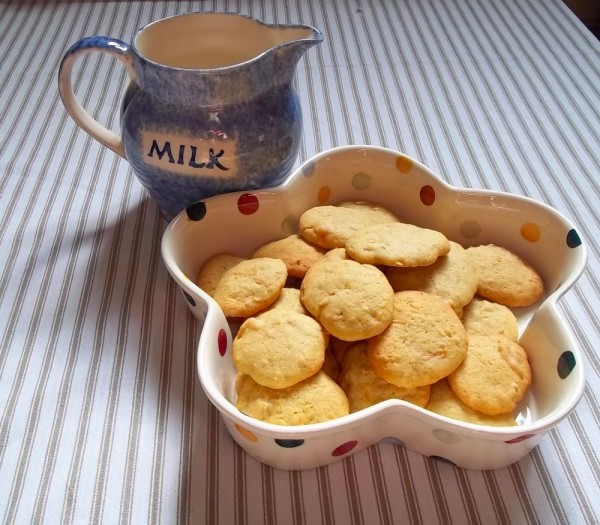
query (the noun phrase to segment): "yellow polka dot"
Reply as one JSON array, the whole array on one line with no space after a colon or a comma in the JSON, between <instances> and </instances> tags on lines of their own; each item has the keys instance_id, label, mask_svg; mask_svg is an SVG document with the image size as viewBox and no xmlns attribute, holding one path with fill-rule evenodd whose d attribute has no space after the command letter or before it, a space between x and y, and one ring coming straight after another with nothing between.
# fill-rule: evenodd
<instances>
[{"instance_id":1,"label":"yellow polka dot","mask_svg":"<svg viewBox=\"0 0 600 525\"><path fill-rule=\"evenodd\" d=\"M540 239L541 235L541 231L538 225L534 223L526 223L522 225L520 232L523 238L530 242L536 242Z\"/></svg>"},{"instance_id":2,"label":"yellow polka dot","mask_svg":"<svg viewBox=\"0 0 600 525\"><path fill-rule=\"evenodd\" d=\"M331 188L328 186L322 186L319 190L317 198L318 198L318 202L322 204L328 201L331 196Z\"/></svg>"},{"instance_id":3,"label":"yellow polka dot","mask_svg":"<svg viewBox=\"0 0 600 525\"><path fill-rule=\"evenodd\" d=\"M413 161L409 157L403 156L399 156L396 160L396 166L398 170L402 173L407 173L412 169L413 165Z\"/></svg>"},{"instance_id":4,"label":"yellow polka dot","mask_svg":"<svg viewBox=\"0 0 600 525\"><path fill-rule=\"evenodd\" d=\"M472 239L478 236L481 232L481 226L477 221L473 220L469 220L463 222L460 226L460 231L461 235L469 239Z\"/></svg>"},{"instance_id":5,"label":"yellow polka dot","mask_svg":"<svg viewBox=\"0 0 600 525\"><path fill-rule=\"evenodd\" d=\"M254 443L258 441L258 438L251 432L237 424L235 424L235 426L237 430L243 437L249 441Z\"/></svg>"}]
</instances>

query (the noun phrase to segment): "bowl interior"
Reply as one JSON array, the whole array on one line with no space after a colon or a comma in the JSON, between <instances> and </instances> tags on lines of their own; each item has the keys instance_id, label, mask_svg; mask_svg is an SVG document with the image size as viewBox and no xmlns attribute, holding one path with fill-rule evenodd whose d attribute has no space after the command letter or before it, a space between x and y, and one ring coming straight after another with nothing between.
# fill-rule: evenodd
<instances>
[{"instance_id":1,"label":"bowl interior","mask_svg":"<svg viewBox=\"0 0 600 525\"><path fill-rule=\"evenodd\" d=\"M586 250L574 226L559 213L545 205L523 197L484 190L462 189L449 186L423 165L400 153L381 148L350 146L324 152L304 164L280 187L269 190L232 193L211 198L190 207L171 222L163 239L163 257L170 272L183 289L194 313L202 320L211 309L219 310L215 302L193 283L204 261L221 251L247 257L262 244L297 232L298 217L308 208L350 199L377 202L396 213L401 220L443 232L448 238L465 246L493 243L510 249L532 263L544 279L546 294L540 303L529 308L513 310L519 322L521 343L529 354L533 373L533 385L520 407L518 418L522 427L517 429L478 428L477 432L493 436L525 431L540 432L555 424L573 408L581 395L585 383L582 355L556 304L557 299L574 283L582 271L586 260ZM200 379L209 396L219 409L233 417L242 417L233 406L235 370L231 359L199 358ZM474 432L473 426L452 421L414 407L408 407L418 415ZM201 341L199 352L217 356L216 352L201 346L214 344ZM253 422L257 428L269 429L269 425ZM343 418L334 425L345 423Z\"/></svg>"}]
</instances>

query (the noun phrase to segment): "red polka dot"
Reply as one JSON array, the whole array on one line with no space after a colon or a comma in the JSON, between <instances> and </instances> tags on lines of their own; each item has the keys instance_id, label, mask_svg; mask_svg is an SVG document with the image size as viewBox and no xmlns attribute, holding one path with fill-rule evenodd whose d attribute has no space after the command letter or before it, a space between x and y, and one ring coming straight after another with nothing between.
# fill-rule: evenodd
<instances>
[{"instance_id":1,"label":"red polka dot","mask_svg":"<svg viewBox=\"0 0 600 525\"><path fill-rule=\"evenodd\" d=\"M332 452L332 456L337 457L337 456L341 456L349 452L353 449L355 448L359 441L353 440L345 443L339 446Z\"/></svg>"},{"instance_id":2,"label":"red polka dot","mask_svg":"<svg viewBox=\"0 0 600 525\"><path fill-rule=\"evenodd\" d=\"M426 185L421 188L420 193L420 198L423 204L428 206L432 205L435 201L436 196L435 191L433 187L429 185Z\"/></svg>"},{"instance_id":3,"label":"red polka dot","mask_svg":"<svg viewBox=\"0 0 600 525\"><path fill-rule=\"evenodd\" d=\"M226 352L227 348L227 335L225 330L224 329L220 329L218 333L218 349L221 356L224 356Z\"/></svg>"},{"instance_id":4,"label":"red polka dot","mask_svg":"<svg viewBox=\"0 0 600 525\"><path fill-rule=\"evenodd\" d=\"M255 214L259 207L259 201L255 194L245 193L239 197L237 204L238 209L241 214L246 215L250 215Z\"/></svg>"}]
</instances>

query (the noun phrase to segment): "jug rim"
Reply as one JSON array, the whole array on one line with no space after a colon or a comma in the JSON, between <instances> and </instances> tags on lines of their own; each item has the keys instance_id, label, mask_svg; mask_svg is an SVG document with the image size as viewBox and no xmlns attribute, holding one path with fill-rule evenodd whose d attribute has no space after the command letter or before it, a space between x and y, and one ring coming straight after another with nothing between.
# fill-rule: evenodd
<instances>
[{"instance_id":1,"label":"jug rim","mask_svg":"<svg viewBox=\"0 0 600 525\"><path fill-rule=\"evenodd\" d=\"M323 32L311 25L302 23L270 23L247 14L233 11L193 11L185 13L179 13L151 21L139 28L131 38L131 47L138 58L150 64L171 69L185 71L193 71L200 74L204 73L208 74L218 72L224 72L261 60L264 56L284 47L306 43L318 44L324 40ZM164 64L149 57L139 49L137 40L143 33L160 24L179 18L194 16L229 16L242 18L269 29L304 29L310 31L310 36L293 40L278 43L247 59L235 63L222 66L193 68Z\"/></svg>"}]
</instances>

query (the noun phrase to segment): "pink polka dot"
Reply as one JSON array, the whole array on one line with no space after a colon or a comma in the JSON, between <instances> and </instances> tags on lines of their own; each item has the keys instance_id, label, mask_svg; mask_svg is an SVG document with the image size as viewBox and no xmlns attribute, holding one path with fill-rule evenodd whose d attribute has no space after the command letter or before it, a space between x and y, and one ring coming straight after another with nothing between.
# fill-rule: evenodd
<instances>
[{"instance_id":1,"label":"pink polka dot","mask_svg":"<svg viewBox=\"0 0 600 525\"><path fill-rule=\"evenodd\" d=\"M224 329L220 329L218 333L218 349L221 356L224 356L226 352L227 348L227 335L225 330Z\"/></svg>"},{"instance_id":2,"label":"pink polka dot","mask_svg":"<svg viewBox=\"0 0 600 525\"><path fill-rule=\"evenodd\" d=\"M240 213L244 215L251 215L257 212L259 205L259 201L255 194L245 193L238 198L237 206Z\"/></svg>"},{"instance_id":3,"label":"pink polka dot","mask_svg":"<svg viewBox=\"0 0 600 525\"><path fill-rule=\"evenodd\" d=\"M355 448L359 441L353 440L345 443L339 446L332 452L332 456L336 457L339 456L346 454Z\"/></svg>"}]
</instances>

